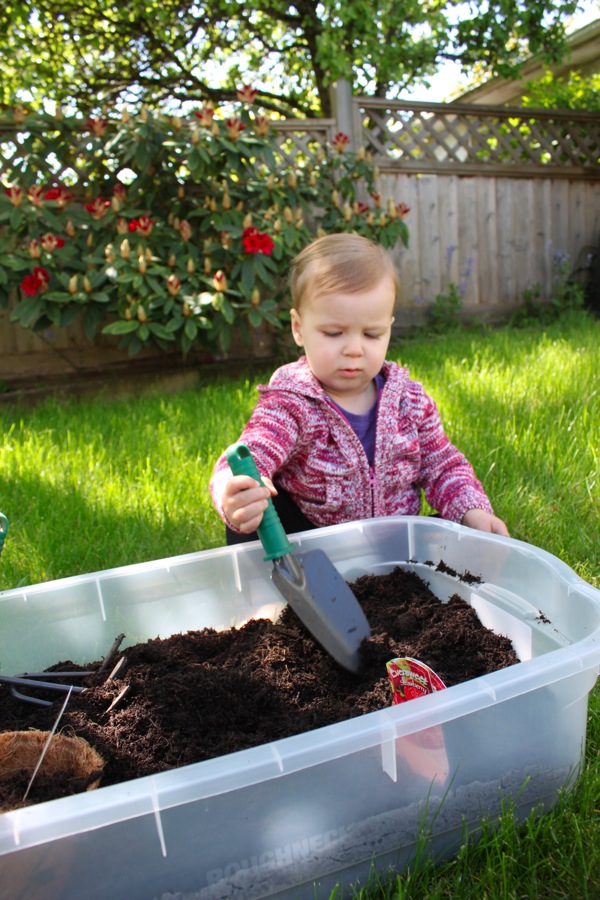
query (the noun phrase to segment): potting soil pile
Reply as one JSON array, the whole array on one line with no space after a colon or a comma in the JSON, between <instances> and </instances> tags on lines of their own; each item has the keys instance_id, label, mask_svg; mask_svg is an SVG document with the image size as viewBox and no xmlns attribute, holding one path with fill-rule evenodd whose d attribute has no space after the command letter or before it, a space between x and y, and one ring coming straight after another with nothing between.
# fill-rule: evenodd
<instances>
[{"instance_id":1,"label":"potting soil pile","mask_svg":"<svg viewBox=\"0 0 600 900\"><path fill-rule=\"evenodd\" d=\"M483 628L474 610L457 595L442 604L416 574L397 568L388 575L364 575L351 585L371 624L372 636L363 646L364 663L358 676L341 669L314 641L288 607L275 624L263 618L223 632L207 629L154 640L123 649L125 660L116 677L106 681L106 673L87 679L88 690L70 697L58 730L84 738L106 760L101 785L108 785L171 769L308 731L389 706L392 695L385 664L392 658L410 656L430 666L448 687L519 662L508 639ZM63 700L62 694L51 707L35 707L13 697L7 685L0 685L0 731L52 728ZM52 785L39 780L28 794L27 805L82 790L81 786ZM0 781L0 811L22 805L9 780ZM51 668L61 670L77 668L98 669L100 662L79 667L64 659Z\"/></svg>"}]
</instances>

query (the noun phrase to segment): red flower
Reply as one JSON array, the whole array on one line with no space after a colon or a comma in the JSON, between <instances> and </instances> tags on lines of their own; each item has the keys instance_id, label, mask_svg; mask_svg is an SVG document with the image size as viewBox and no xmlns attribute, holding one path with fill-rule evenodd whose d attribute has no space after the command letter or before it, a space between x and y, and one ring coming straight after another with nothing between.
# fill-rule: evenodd
<instances>
[{"instance_id":1,"label":"red flower","mask_svg":"<svg viewBox=\"0 0 600 900\"><path fill-rule=\"evenodd\" d=\"M65 242L63 238L57 236L51 233L46 233L40 240L42 248L48 253L52 253L54 249L61 248L63 247Z\"/></svg>"},{"instance_id":2,"label":"red flower","mask_svg":"<svg viewBox=\"0 0 600 900\"><path fill-rule=\"evenodd\" d=\"M23 193L21 188L17 186L12 186L12 187L5 189L5 193L8 197L11 203L16 207L20 206L22 202L23 197Z\"/></svg>"},{"instance_id":3,"label":"red flower","mask_svg":"<svg viewBox=\"0 0 600 900\"><path fill-rule=\"evenodd\" d=\"M116 197L119 201L124 202L126 198L126 188L122 183L118 183L113 186L112 192L114 197Z\"/></svg>"},{"instance_id":4,"label":"red flower","mask_svg":"<svg viewBox=\"0 0 600 900\"><path fill-rule=\"evenodd\" d=\"M48 271L42 267L37 266L33 268L33 273L25 276L20 286L22 291L28 296L36 296L38 292L42 292L47 288L50 278Z\"/></svg>"},{"instance_id":5,"label":"red flower","mask_svg":"<svg viewBox=\"0 0 600 900\"><path fill-rule=\"evenodd\" d=\"M400 202L396 207L396 211L399 218L402 219L410 212L410 208L406 203Z\"/></svg>"},{"instance_id":6,"label":"red flower","mask_svg":"<svg viewBox=\"0 0 600 900\"><path fill-rule=\"evenodd\" d=\"M62 186L51 188L47 190L44 196L45 200L52 201L56 201L59 207L64 207L72 195Z\"/></svg>"},{"instance_id":7,"label":"red flower","mask_svg":"<svg viewBox=\"0 0 600 900\"><path fill-rule=\"evenodd\" d=\"M156 221L144 215L137 219L131 220L128 227L130 232L139 232L141 236L145 237L149 236Z\"/></svg>"},{"instance_id":8,"label":"red flower","mask_svg":"<svg viewBox=\"0 0 600 900\"><path fill-rule=\"evenodd\" d=\"M86 210L91 214L94 219L98 220L103 218L111 204L109 200L104 200L98 197L86 205Z\"/></svg>"},{"instance_id":9,"label":"red flower","mask_svg":"<svg viewBox=\"0 0 600 900\"><path fill-rule=\"evenodd\" d=\"M37 279L32 275L26 275L23 280L20 286L24 294L28 296L36 296L38 291L38 287L39 287Z\"/></svg>"},{"instance_id":10,"label":"red flower","mask_svg":"<svg viewBox=\"0 0 600 900\"><path fill-rule=\"evenodd\" d=\"M41 286L46 287L49 282L50 278L49 272L44 267L36 266L33 270L33 276L37 279Z\"/></svg>"},{"instance_id":11,"label":"red flower","mask_svg":"<svg viewBox=\"0 0 600 900\"><path fill-rule=\"evenodd\" d=\"M274 248L274 243L271 237L265 233L260 233L256 227L249 227L244 230L242 237L242 245L245 253L249 254L260 253L270 256Z\"/></svg>"},{"instance_id":12,"label":"red flower","mask_svg":"<svg viewBox=\"0 0 600 900\"><path fill-rule=\"evenodd\" d=\"M148 237L150 234L156 221L146 215L140 216L138 230L143 237Z\"/></svg>"},{"instance_id":13,"label":"red flower","mask_svg":"<svg viewBox=\"0 0 600 900\"><path fill-rule=\"evenodd\" d=\"M32 185L27 191L28 198L33 205L39 208L43 207L43 188L38 185Z\"/></svg>"},{"instance_id":14,"label":"red flower","mask_svg":"<svg viewBox=\"0 0 600 900\"><path fill-rule=\"evenodd\" d=\"M87 126L96 136L101 137L103 136L105 132L108 125L108 119L101 117L96 118L92 117L86 122Z\"/></svg>"},{"instance_id":15,"label":"red flower","mask_svg":"<svg viewBox=\"0 0 600 900\"><path fill-rule=\"evenodd\" d=\"M167 290L171 296L176 296L179 291L181 287L181 282L178 276L173 273L167 278Z\"/></svg>"},{"instance_id":16,"label":"red flower","mask_svg":"<svg viewBox=\"0 0 600 900\"><path fill-rule=\"evenodd\" d=\"M213 283L214 287L217 292L225 292L227 289L227 280L225 275L222 270L218 270L213 277Z\"/></svg>"},{"instance_id":17,"label":"red flower","mask_svg":"<svg viewBox=\"0 0 600 900\"><path fill-rule=\"evenodd\" d=\"M270 128L270 119L264 115L259 115L255 120L255 131L257 135L262 137L266 136L269 132Z\"/></svg>"},{"instance_id":18,"label":"red flower","mask_svg":"<svg viewBox=\"0 0 600 900\"><path fill-rule=\"evenodd\" d=\"M237 91L237 98L243 103L248 105L252 105L255 99L258 92L255 88L254 90L251 85L244 85L239 89Z\"/></svg>"},{"instance_id":19,"label":"red flower","mask_svg":"<svg viewBox=\"0 0 600 900\"><path fill-rule=\"evenodd\" d=\"M348 135L340 131L335 136L332 142L332 146L335 151L340 154L344 152L348 147L350 143L350 139Z\"/></svg>"},{"instance_id":20,"label":"red flower","mask_svg":"<svg viewBox=\"0 0 600 900\"><path fill-rule=\"evenodd\" d=\"M238 117L234 117L226 120L227 130L229 138L234 140L238 138L242 132L246 127Z\"/></svg>"},{"instance_id":21,"label":"red flower","mask_svg":"<svg viewBox=\"0 0 600 900\"><path fill-rule=\"evenodd\" d=\"M205 127L209 127L211 126L214 114L214 109L209 105L205 105L207 106L202 106L199 110L195 110L194 114L199 120L201 125Z\"/></svg>"},{"instance_id":22,"label":"red flower","mask_svg":"<svg viewBox=\"0 0 600 900\"><path fill-rule=\"evenodd\" d=\"M178 229L182 239L185 242L189 241L192 235L192 228L190 224L186 219L180 222Z\"/></svg>"}]
</instances>

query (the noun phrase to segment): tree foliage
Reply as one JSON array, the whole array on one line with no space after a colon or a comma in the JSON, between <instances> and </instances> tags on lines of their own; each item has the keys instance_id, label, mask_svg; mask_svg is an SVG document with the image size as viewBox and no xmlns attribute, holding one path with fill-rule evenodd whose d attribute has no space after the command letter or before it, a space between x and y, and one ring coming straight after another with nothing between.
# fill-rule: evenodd
<instances>
[{"instance_id":1,"label":"tree foliage","mask_svg":"<svg viewBox=\"0 0 600 900\"><path fill-rule=\"evenodd\" d=\"M600 111L600 73L586 77L577 71L569 73L568 78L558 79L549 70L541 79L529 83L522 99L522 105L531 108L569 109L592 110Z\"/></svg>"},{"instance_id":2,"label":"tree foliage","mask_svg":"<svg viewBox=\"0 0 600 900\"><path fill-rule=\"evenodd\" d=\"M39 108L44 98L75 104L80 109L97 110L103 102L150 103L222 102L235 99L235 86L245 81L259 88L260 105L284 115L317 116L331 114L328 86L341 76L351 81L356 92L392 98L412 84L425 81L445 59L460 62L466 70L477 63L490 73L510 78L526 53L535 53L552 63L564 52L564 24L577 8L577 0L492 0L482 3L447 0L294 0L255 0L251 5L232 0L132 0L123 3L83 0L8 0L0 11L0 102L9 105L25 102Z\"/></svg>"}]
</instances>

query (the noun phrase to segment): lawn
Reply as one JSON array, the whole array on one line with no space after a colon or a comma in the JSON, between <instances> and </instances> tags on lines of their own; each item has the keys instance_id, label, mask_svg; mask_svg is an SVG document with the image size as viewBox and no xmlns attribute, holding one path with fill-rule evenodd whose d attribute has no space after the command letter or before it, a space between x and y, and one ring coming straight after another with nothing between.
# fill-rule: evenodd
<instances>
[{"instance_id":1,"label":"lawn","mask_svg":"<svg viewBox=\"0 0 600 900\"><path fill-rule=\"evenodd\" d=\"M3 437L0 449L0 508L11 522L0 564L0 590L81 573L218 546L224 542L222 525L211 505L206 486L215 460L226 445L236 439L256 399L256 384L267 379L270 370L263 368L236 375L228 373L174 396L159 393L121 401L104 394L92 399L49 399L33 407L16 404L0 407ZM389 356L407 366L437 400L449 436L472 461L498 513L506 521L513 536L543 548L561 558L585 580L600 588L600 322L577 312L543 329L470 331L405 339L392 347ZM437 869L411 872L372 889L370 896L405 898L494 897L594 898L600 896L600 843L598 839L600 783L600 687L591 694L585 770L573 792L548 815L516 828L508 811L500 831L488 834L477 846L466 845L455 859Z\"/></svg>"}]
</instances>

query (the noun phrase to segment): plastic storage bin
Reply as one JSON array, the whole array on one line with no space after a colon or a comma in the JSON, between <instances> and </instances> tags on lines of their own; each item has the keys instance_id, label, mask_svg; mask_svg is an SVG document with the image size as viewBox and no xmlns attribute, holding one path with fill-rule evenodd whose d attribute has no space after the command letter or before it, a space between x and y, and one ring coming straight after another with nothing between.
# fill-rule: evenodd
<instances>
[{"instance_id":1,"label":"plastic storage bin","mask_svg":"<svg viewBox=\"0 0 600 900\"><path fill-rule=\"evenodd\" d=\"M380 573L402 563L417 570L442 600L457 592L476 607L484 623L511 637L521 660L517 665L422 698L287 739L160 774L0 815L0 895L73 898L160 898L171 893L190 899L327 896L335 884L365 883L371 868L401 867L416 853L420 833L427 835L429 849L439 857L455 853L467 829L475 832L483 816L496 817L509 796L518 818L550 807L576 776L585 742L588 698L600 667L600 594L554 556L523 543L480 533L432 518L387 518L325 528L295 538L305 548L322 547L349 581L366 572ZM261 604L279 601L258 543L197 553L85 575L0 593L0 661L3 674L43 668L67 657L81 663L102 657L118 632L126 632L128 644L206 626L225 629L249 617ZM481 576L483 583L471 585L434 569L441 560L454 571ZM445 756L447 775L440 778L439 753Z\"/></svg>"}]
</instances>

